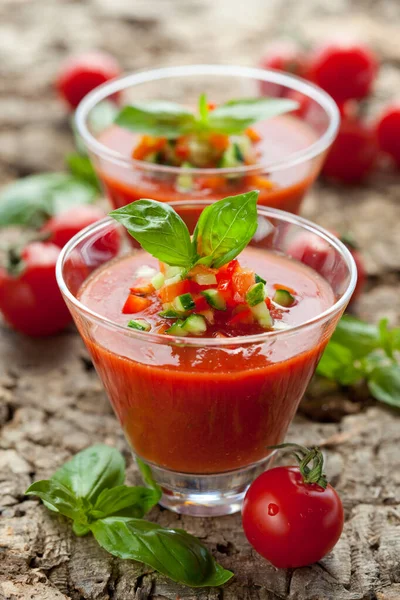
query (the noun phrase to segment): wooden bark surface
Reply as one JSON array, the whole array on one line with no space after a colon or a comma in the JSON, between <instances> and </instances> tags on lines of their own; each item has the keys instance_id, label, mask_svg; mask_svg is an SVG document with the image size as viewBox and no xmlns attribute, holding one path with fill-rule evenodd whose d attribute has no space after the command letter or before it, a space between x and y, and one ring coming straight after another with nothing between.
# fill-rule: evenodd
<instances>
[{"instance_id":1,"label":"wooden bark surface","mask_svg":"<svg viewBox=\"0 0 400 600\"><path fill-rule=\"evenodd\" d=\"M138 563L117 560L99 548L91 537L74 538L67 521L50 514L39 502L23 495L32 480L48 477L67 457L93 443L104 441L121 449L127 458L130 483L138 479L118 425L77 333L72 329L54 339L34 341L20 337L3 326L0 338L0 598L10 600L79 600L190 600L400 600L400 434L398 414L359 395L347 399L335 390L313 384L290 430L290 438L305 442L322 443L326 449L328 474L344 500L346 514L344 534L334 551L316 566L290 571L278 571L257 556L244 539L239 515L215 519L193 519L154 509L150 517L165 526L179 526L200 537L224 566L235 571L235 578L222 589L194 590L175 584ZM5 184L18 176L62 167L64 154L73 147L63 109L53 94L52 83L61 59L70 52L98 46L116 54L126 70L162 65L201 62L254 64L266 42L281 31L295 32L311 43L339 31L358 34L371 43L385 61L371 110L374 115L380 104L400 90L400 44L398 36L400 5L397 0L343 0L339 3L322 0L283 1L279 0L79 0L0 0L0 184ZM367 185L351 189L318 185L308 197L303 213L322 224L342 231L351 227L365 254L369 276L368 289L358 308L358 315L374 321L386 314L394 325L399 320L400 176L383 171L375 175Z\"/></svg>"}]
</instances>

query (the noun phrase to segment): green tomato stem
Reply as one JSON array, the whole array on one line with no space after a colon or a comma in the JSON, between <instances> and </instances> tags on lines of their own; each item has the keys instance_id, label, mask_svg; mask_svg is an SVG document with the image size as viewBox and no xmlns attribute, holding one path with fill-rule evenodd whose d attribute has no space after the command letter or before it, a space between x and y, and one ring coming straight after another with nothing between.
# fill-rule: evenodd
<instances>
[{"instance_id":1,"label":"green tomato stem","mask_svg":"<svg viewBox=\"0 0 400 600\"><path fill-rule=\"evenodd\" d=\"M268 449L290 449L292 454L296 459L298 463L300 472L303 478L304 483L311 484L316 484L325 489L328 484L326 476L323 472L324 461L322 453L318 447L309 448L293 443L285 443L274 446L269 446Z\"/></svg>"}]
</instances>

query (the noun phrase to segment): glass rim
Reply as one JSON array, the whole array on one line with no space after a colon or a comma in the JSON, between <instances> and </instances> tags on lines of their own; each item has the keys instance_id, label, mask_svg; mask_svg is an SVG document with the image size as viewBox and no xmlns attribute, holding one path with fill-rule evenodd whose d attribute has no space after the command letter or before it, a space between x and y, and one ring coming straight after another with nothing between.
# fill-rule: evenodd
<instances>
[{"instance_id":1,"label":"glass rim","mask_svg":"<svg viewBox=\"0 0 400 600\"><path fill-rule=\"evenodd\" d=\"M63 276L63 268L65 260L82 240L89 237L111 223L117 226L117 222L110 217L106 217L95 223L85 228L77 234L64 246L59 255L56 265L56 277L58 285L62 293L74 306L78 311L99 324L108 327L142 341L150 342L167 345L197 347L216 347L225 348L231 346L246 346L250 344L264 342L289 335L302 330L310 328L319 323L323 322L336 313L340 312L348 303L354 290L357 279L357 270L355 262L348 248L335 236L323 228L304 218L278 209L258 205L258 214L299 226L323 239L336 249L344 258L350 274L350 281L342 297L326 310L306 321L283 330L269 331L248 336L238 336L226 338L184 338L177 336L138 331L131 329L97 313L86 306L69 291ZM171 207L198 206L204 207L213 203L211 201L200 200L196 201L177 201L169 203Z\"/></svg>"},{"instance_id":2,"label":"glass rim","mask_svg":"<svg viewBox=\"0 0 400 600\"><path fill-rule=\"evenodd\" d=\"M117 165L125 167L135 167L139 169L158 173L181 174L183 169L179 167L163 165L157 165L125 156L101 143L91 133L87 125L87 118L90 111L100 102L130 86L138 85L172 77L185 77L195 75L223 75L243 77L283 85L314 100L324 109L329 121L326 131L314 142L305 148L291 153L287 158L275 161L258 163L254 165L247 165L231 168L184 168L185 173L192 175L221 175L247 173L251 173L263 171L277 171L289 168L318 156L327 149L336 136L340 121L340 116L338 108L334 100L322 89L300 77L277 70L227 65L194 64L140 71L119 77L101 85L85 96L78 106L75 115L75 121L78 132L83 139L88 149L96 155Z\"/></svg>"}]
</instances>

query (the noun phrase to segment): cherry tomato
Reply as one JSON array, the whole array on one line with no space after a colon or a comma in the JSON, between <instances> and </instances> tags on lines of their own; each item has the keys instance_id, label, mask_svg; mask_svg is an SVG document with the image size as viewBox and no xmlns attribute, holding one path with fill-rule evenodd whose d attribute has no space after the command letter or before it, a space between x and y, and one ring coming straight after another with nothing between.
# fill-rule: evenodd
<instances>
[{"instance_id":1,"label":"cherry tomato","mask_svg":"<svg viewBox=\"0 0 400 600\"><path fill-rule=\"evenodd\" d=\"M58 246L50 243L32 242L26 246L20 255L11 262L16 274L4 268L0 268L0 309L6 321L15 329L27 335L34 336L46 336L54 334L64 329L71 322L71 316L58 288L55 273L55 266L60 250Z\"/></svg>"},{"instance_id":2,"label":"cherry tomato","mask_svg":"<svg viewBox=\"0 0 400 600\"><path fill-rule=\"evenodd\" d=\"M299 45L292 41L288 40L282 40L271 43L266 49L264 55L260 61L259 66L264 69L271 69L280 70L300 76L304 76L308 69L308 58ZM284 96L289 91L284 86L270 82L264 81L260 81L260 90L263 96Z\"/></svg>"},{"instance_id":3,"label":"cherry tomato","mask_svg":"<svg viewBox=\"0 0 400 600\"><path fill-rule=\"evenodd\" d=\"M91 91L101 84L114 78L121 74L121 69L117 61L110 55L106 53L97 51L93 51L75 57L71 57L65 62L60 71L56 81L56 87L60 95L72 109L75 109L83 98Z\"/></svg>"},{"instance_id":4,"label":"cherry tomato","mask_svg":"<svg viewBox=\"0 0 400 600\"><path fill-rule=\"evenodd\" d=\"M310 58L310 64L307 77L313 81L332 96L338 104L350 99L363 99L370 93L378 71L378 61L373 52L367 47L355 42L333 41L317 49Z\"/></svg>"},{"instance_id":5,"label":"cherry tomato","mask_svg":"<svg viewBox=\"0 0 400 600\"><path fill-rule=\"evenodd\" d=\"M378 142L381 149L392 157L399 168L400 168L400 103L388 106L381 116L376 127Z\"/></svg>"},{"instance_id":6,"label":"cherry tomato","mask_svg":"<svg viewBox=\"0 0 400 600\"><path fill-rule=\"evenodd\" d=\"M359 119L351 118L344 118L341 123L338 135L331 148L322 169L323 175L328 178L337 180L347 184L354 184L363 180L372 170L376 162L378 154L378 147L375 133L372 128L363 123Z\"/></svg>"},{"instance_id":7,"label":"cherry tomato","mask_svg":"<svg viewBox=\"0 0 400 600\"><path fill-rule=\"evenodd\" d=\"M322 559L336 544L342 532L344 519L343 507L340 499L334 488L325 482L325 489L316 483L306 483L299 467L292 466L274 468L260 475L249 488L244 501L242 518L245 535L256 551L278 568L295 568L309 565Z\"/></svg>"}]
</instances>

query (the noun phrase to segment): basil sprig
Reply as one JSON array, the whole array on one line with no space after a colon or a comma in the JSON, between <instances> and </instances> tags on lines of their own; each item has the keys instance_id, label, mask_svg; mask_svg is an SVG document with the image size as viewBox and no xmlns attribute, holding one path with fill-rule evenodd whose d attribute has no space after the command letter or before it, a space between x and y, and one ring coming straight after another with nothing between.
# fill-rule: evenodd
<instances>
[{"instance_id":1,"label":"basil sprig","mask_svg":"<svg viewBox=\"0 0 400 600\"><path fill-rule=\"evenodd\" d=\"M105 445L95 445L77 454L54 473L50 479L36 482L29 487L25 494L38 496L49 509L73 520L73 530L76 535L83 536L91 532L102 547L115 556L144 562L177 582L195 587L218 586L229 580L233 574L219 565L198 539L179 529L166 529L156 524L141 519L161 499L161 490L152 477L150 469L139 460L138 463L147 487L124 485L125 475L125 465L123 457L117 450Z\"/></svg>"},{"instance_id":2,"label":"basil sprig","mask_svg":"<svg viewBox=\"0 0 400 600\"><path fill-rule=\"evenodd\" d=\"M353 317L345 315L340 321L332 337L325 350L317 369L317 373L344 386L353 386L365 380L371 396L378 400L400 408L400 328L389 328L387 319L382 319L378 325L369 324Z\"/></svg>"},{"instance_id":3,"label":"basil sprig","mask_svg":"<svg viewBox=\"0 0 400 600\"><path fill-rule=\"evenodd\" d=\"M175 139L183 135L206 133L219 133L229 135L237 135L242 133L249 127L256 123L294 110L298 108L298 101L282 98L269 98L265 97L231 100L218 106L213 110L208 109L206 95L202 94L199 99L198 115L183 106L175 103L157 100L129 105L122 108L116 117L115 122L119 126L138 133L171 139Z\"/></svg>"},{"instance_id":4,"label":"basil sprig","mask_svg":"<svg viewBox=\"0 0 400 600\"><path fill-rule=\"evenodd\" d=\"M232 260L245 248L252 238L257 228L257 207L258 191L251 191L246 193L225 198L210 205L202 212L191 240L188 228L180 216L167 204L148 199L141 199L108 214L122 224L133 238L137 240L146 251L159 260L171 266L179 266L188 271L197 264L204 264L210 267L218 268Z\"/></svg>"}]
</instances>

